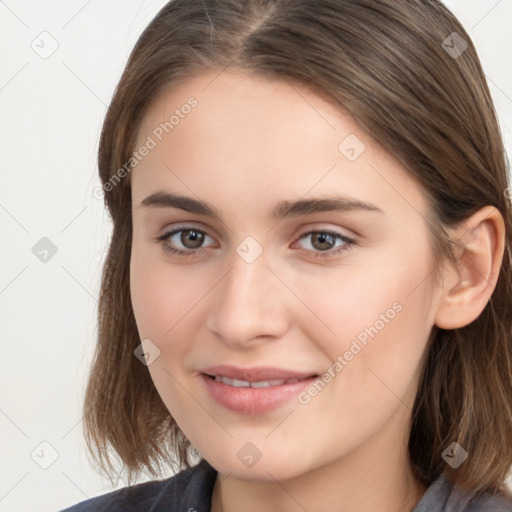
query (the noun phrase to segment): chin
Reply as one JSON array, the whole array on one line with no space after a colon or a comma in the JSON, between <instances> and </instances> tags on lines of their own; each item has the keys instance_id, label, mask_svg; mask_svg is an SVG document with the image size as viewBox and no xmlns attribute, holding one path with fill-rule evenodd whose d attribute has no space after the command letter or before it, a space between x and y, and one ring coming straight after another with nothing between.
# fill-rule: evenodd
<instances>
[{"instance_id":1,"label":"chin","mask_svg":"<svg viewBox=\"0 0 512 512\"><path fill-rule=\"evenodd\" d=\"M296 478L309 470L290 463L291 459L284 457L263 459L263 457L250 467L244 467L244 464L236 457L228 459L224 457L205 457L208 462L222 475L229 475L229 477L247 481L283 481Z\"/></svg>"}]
</instances>

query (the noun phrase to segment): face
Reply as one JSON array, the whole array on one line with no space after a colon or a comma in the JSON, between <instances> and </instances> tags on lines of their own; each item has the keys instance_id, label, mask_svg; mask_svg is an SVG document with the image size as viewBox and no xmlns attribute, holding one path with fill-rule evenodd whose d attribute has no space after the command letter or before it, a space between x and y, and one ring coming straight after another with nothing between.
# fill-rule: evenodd
<instances>
[{"instance_id":1,"label":"face","mask_svg":"<svg viewBox=\"0 0 512 512\"><path fill-rule=\"evenodd\" d=\"M420 187L391 154L363 131L346 111L304 85L225 71L198 75L164 93L148 110L138 133L136 148L150 148L131 173L133 226L130 281L133 306L140 337L150 358L148 368L160 397L184 433L201 454L220 472L244 479L288 479L365 452L374 461L407 445L406 425L414 402L421 359L432 327L439 297L431 282L434 265L426 223L427 203Z\"/></svg>"}]
</instances>

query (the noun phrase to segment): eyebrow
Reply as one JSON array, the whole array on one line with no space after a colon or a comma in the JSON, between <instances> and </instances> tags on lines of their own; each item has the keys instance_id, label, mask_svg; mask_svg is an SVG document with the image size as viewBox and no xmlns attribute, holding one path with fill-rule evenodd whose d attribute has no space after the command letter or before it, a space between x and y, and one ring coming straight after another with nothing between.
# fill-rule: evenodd
<instances>
[{"instance_id":1,"label":"eyebrow","mask_svg":"<svg viewBox=\"0 0 512 512\"><path fill-rule=\"evenodd\" d=\"M292 201L281 201L274 208L271 213L271 218L275 220L280 220L284 218L321 212L334 211L342 212L358 210L377 212L384 213L381 209L371 203L340 196L331 196L322 198ZM141 206L156 208L175 208L184 210L188 212L205 215L220 220L222 217L219 211L212 205L204 201L164 191L158 191L148 196L142 200Z\"/></svg>"}]
</instances>

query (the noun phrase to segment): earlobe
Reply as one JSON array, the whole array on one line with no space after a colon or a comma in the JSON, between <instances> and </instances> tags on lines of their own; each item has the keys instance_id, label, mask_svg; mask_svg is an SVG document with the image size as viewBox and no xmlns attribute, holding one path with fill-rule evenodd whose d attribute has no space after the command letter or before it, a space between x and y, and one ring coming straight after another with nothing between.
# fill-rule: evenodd
<instances>
[{"instance_id":1,"label":"earlobe","mask_svg":"<svg viewBox=\"0 0 512 512\"><path fill-rule=\"evenodd\" d=\"M478 211L456 228L451 237L460 241L464 245L457 257L459 269L450 266L444 270L443 277L443 288L435 320L437 326L444 329L454 329L466 326L475 320L483 310L489 301L497 282L503 258L505 238L505 228L503 218L500 212L494 206L486 206Z\"/></svg>"}]
</instances>

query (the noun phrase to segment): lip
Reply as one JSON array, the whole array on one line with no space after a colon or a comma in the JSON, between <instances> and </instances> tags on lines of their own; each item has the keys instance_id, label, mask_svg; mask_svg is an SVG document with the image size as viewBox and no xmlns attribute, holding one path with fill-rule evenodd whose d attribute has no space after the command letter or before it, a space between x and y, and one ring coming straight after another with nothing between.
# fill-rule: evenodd
<instances>
[{"instance_id":1,"label":"lip","mask_svg":"<svg viewBox=\"0 0 512 512\"><path fill-rule=\"evenodd\" d=\"M270 411L280 407L295 397L306 387L310 385L318 378L318 374L310 372L302 372L272 367L265 367L243 368L230 365L218 365L201 370L200 377L211 397L220 405L232 411L244 414L258 414ZM256 382L272 380L288 380L297 379L297 382L285 383L281 385L258 388L247 387L237 388L216 380L211 376L220 376L252 382Z\"/></svg>"},{"instance_id":2,"label":"lip","mask_svg":"<svg viewBox=\"0 0 512 512\"><path fill-rule=\"evenodd\" d=\"M295 379L302 379L316 375L318 375L312 372L299 372L292 370L282 369L274 367L263 367L243 368L230 365L217 365L201 370L201 373L214 376L221 376L254 382L269 380L275 380L280 379L284 380Z\"/></svg>"}]
</instances>

